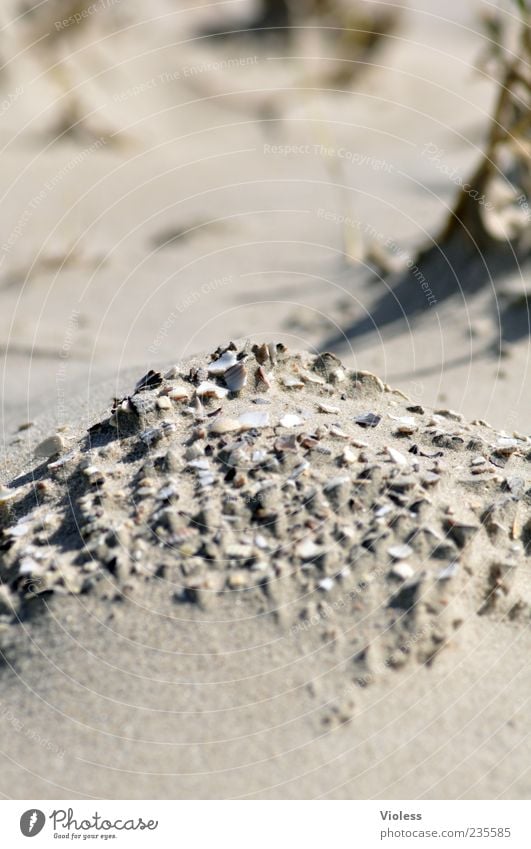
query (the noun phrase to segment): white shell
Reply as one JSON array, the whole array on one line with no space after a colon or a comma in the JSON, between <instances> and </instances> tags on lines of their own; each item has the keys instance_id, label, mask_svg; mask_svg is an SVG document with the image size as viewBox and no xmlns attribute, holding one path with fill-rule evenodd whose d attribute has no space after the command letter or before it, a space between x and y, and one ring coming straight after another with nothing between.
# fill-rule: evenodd
<instances>
[{"instance_id":1,"label":"white shell","mask_svg":"<svg viewBox=\"0 0 531 849\"><path fill-rule=\"evenodd\" d=\"M250 429L261 428L269 426L269 413L260 411L250 411L244 413L239 416L239 421L243 430Z\"/></svg>"},{"instance_id":2,"label":"white shell","mask_svg":"<svg viewBox=\"0 0 531 849\"><path fill-rule=\"evenodd\" d=\"M228 369L224 374L224 378L226 385L231 392L238 392L246 385L247 379L247 370L245 366L242 362L238 362Z\"/></svg>"},{"instance_id":3,"label":"white shell","mask_svg":"<svg viewBox=\"0 0 531 849\"><path fill-rule=\"evenodd\" d=\"M226 351L219 358L208 365L208 374L211 376L219 376L224 374L229 369L237 363L236 352L230 351Z\"/></svg>"},{"instance_id":4,"label":"white shell","mask_svg":"<svg viewBox=\"0 0 531 849\"><path fill-rule=\"evenodd\" d=\"M73 451L65 455L64 455L57 460L52 462L48 464L48 469L55 470L53 469L59 468L65 465L70 462L76 457L76 453Z\"/></svg>"},{"instance_id":5,"label":"white shell","mask_svg":"<svg viewBox=\"0 0 531 849\"><path fill-rule=\"evenodd\" d=\"M334 437L344 439L348 439L349 435L341 428L338 426L332 425L329 430L329 434Z\"/></svg>"},{"instance_id":6,"label":"white shell","mask_svg":"<svg viewBox=\"0 0 531 849\"><path fill-rule=\"evenodd\" d=\"M188 393L184 387L178 387L173 387L168 393L169 398L174 401L187 400L189 396Z\"/></svg>"},{"instance_id":7,"label":"white shell","mask_svg":"<svg viewBox=\"0 0 531 849\"><path fill-rule=\"evenodd\" d=\"M282 384L287 388L291 389L302 388L304 387L304 382L298 377L289 375L285 375L281 377Z\"/></svg>"},{"instance_id":8,"label":"white shell","mask_svg":"<svg viewBox=\"0 0 531 849\"><path fill-rule=\"evenodd\" d=\"M386 451L388 455L392 462L398 465L403 466L407 464L407 458L397 450L391 447L387 447Z\"/></svg>"},{"instance_id":9,"label":"white shell","mask_svg":"<svg viewBox=\"0 0 531 849\"><path fill-rule=\"evenodd\" d=\"M93 465L87 465L83 470L83 474L88 477L92 477L92 476L101 474L101 470L97 467Z\"/></svg>"},{"instance_id":10,"label":"white shell","mask_svg":"<svg viewBox=\"0 0 531 849\"><path fill-rule=\"evenodd\" d=\"M300 373L301 379L308 383L319 385L324 385L326 381L322 377L315 373L304 370L301 370Z\"/></svg>"},{"instance_id":11,"label":"white shell","mask_svg":"<svg viewBox=\"0 0 531 849\"><path fill-rule=\"evenodd\" d=\"M216 435L220 435L225 433L234 432L241 430L241 424L238 420L222 416L214 421L209 428L209 433Z\"/></svg>"},{"instance_id":12,"label":"white shell","mask_svg":"<svg viewBox=\"0 0 531 849\"><path fill-rule=\"evenodd\" d=\"M43 566L30 557L24 557L21 561L19 568L19 576L26 576L36 574L43 574Z\"/></svg>"},{"instance_id":13,"label":"white shell","mask_svg":"<svg viewBox=\"0 0 531 849\"><path fill-rule=\"evenodd\" d=\"M20 523L6 530L6 532L9 536L17 538L24 536L31 529L29 524Z\"/></svg>"},{"instance_id":14,"label":"white shell","mask_svg":"<svg viewBox=\"0 0 531 849\"><path fill-rule=\"evenodd\" d=\"M202 472L210 470L210 465L208 459L204 458L202 459L198 459L190 461L187 465L188 468L192 468L198 471Z\"/></svg>"},{"instance_id":15,"label":"white shell","mask_svg":"<svg viewBox=\"0 0 531 849\"><path fill-rule=\"evenodd\" d=\"M395 416L389 413L389 418L397 422L402 425L410 426L414 426L417 424L416 419L412 416Z\"/></svg>"},{"instance_id":16,"label":"white shell","mask_svg":"<svg viewBox=\"0 0 531 849\"><path fill-rule=\"evenodd\" d=\"M339 408L335 406L323 402L319 402L317 406L318 407L318 411L323 413L330 414L336 414L340 412Z\"/></svg>"},{"instance_id":17,"label":"white shell","mask_svg":"<svg viewBox=\"0 0 531 849\"><path fill-rule=\"evenodd\" d=\"M391 574L399 579L404 581L410 578L415 574L415 569L407 563L402 561L395 564L394 565L391 570Z\"/></svg>"},{"instance_id":18,"label":"white shell","mask_svg":"<svg viewBox=\"0 0 531 849\"><path fill-rule=\"evenodd\" d=\"M228 393L228 390L210 381L203 381L196 389L196 395L200 397L213 397L218 399L222 399L226 397Z\"/></svg>"},{"instance_id":19,"label":"white shell","mask_svg":"<svg viewBox=\"0 0 531 849\"><path fill-rule=\"evenodd\" d=\"M398 544L400 545L393 546L388 549L388 552L391 557L396 560L402 560L414 553L413 550L409 545L405 544Z\"/></svg>"},{"instance_id":20,"label":"white shell","mask_svg":"<svg viewBox=\"0 0 531 849\"><path fill-rule=\"evenodd\" d=\"M322 553L322 548L315 543L310 539L304 539L297 544L295 548L295 555L304 560L309 560L316 557Z\"/></svg>"},{"instance_id":21,"label":"white shell","mask_svg":"<svg viewBox=\"0 0 531 849\"><path fill-rule=\"evenodd\" d=\"M279 424L283 427L290 428L298 426L303 424L305 421L298 416L294 414L286 414L280 419Z\"/></svg>"},{"instance_id":22,"label":"white shell","mask_svg":"<svg viewBox=\"0 0 531 849\"><path fill-rule=\"evenodd\" d=\"M350 464L356 462L357 458L356 453L348 446L343 449L342 455L342 459L345 463Z\"/></svg>"}]
</instances>

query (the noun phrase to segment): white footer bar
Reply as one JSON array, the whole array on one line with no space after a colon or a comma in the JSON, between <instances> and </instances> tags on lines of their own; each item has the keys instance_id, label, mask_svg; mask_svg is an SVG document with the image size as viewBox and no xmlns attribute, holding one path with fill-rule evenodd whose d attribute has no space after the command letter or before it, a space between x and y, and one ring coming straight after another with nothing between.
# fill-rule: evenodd
<instances>
[{"instance_id":1,"label":"white footer bar","mask_svg":"<svg viewBox=\"0 0 531 849\"><path fill-rule=\"evenodd\" d=\"M10 847L26 846L43 847L75 844L124 847L150 846L207 848L228 846L232 849L296 849L352 848L393 847L492 847L518 849L531 846L531 803L522 801L425 801L421 802L367 801L116 801L35 801L0 801L1 846Z\"/></svg>"}]
</instances>

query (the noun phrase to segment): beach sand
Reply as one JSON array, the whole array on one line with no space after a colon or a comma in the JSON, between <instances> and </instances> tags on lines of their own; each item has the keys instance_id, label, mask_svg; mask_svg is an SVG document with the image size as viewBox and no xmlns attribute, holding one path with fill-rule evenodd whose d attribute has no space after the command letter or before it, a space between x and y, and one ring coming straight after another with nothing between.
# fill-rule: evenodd
<instances>
[{"instance_id":1,"label":"beach sand","mask_svg":"<svg viewBox=\"0 0 531 849\"><path fill-rule=\"evenodd\" d=\"M4 684L2 706L7 726L5 792L17 781L33 797L191 797L472 798L525 796L527 766L525 673L531 591L526 575L529 511L525 486L529 439L466 423L453 411L424 409L367 373L345 371L334 357L296 354L247 344L223 354L230 376L214 363L206 386L207 355L171 369L167 380L155 371L130 395L141 374L130 375L128 393L112 415L105 386L98 416L62 433L66 444L58 455L32 460L34 450L44 455L50 436L46 420L23 432L11 450L13 479L5 501L3 579L13 589L3 605ZM240 390L221 398L205 396L232 383L237 353Z\"/></svg>"},{"instance_id":2,"label":"beach sand","mask_svg":"<svg viewBox=\"0 0 531 849\"><path fill-rule=\"evenodd\" d=\"M512 498L502 481L526 474L528 314L522 299L528 270L510 257L441 254L424 267L383 278L372 263L355 261L361 241L401 256L435 240L459 190L452 175L469 176L483 146L496 85L476 64L485 42L471 9L451 10L432 2L405 8L397 29L384 38L371 62L338 91L316 82L316 56L328 56L326 43L302 37L290 50L267 41L215 42L197 38L198 28L212 20L212 10L162 3L111 8L27 50L39 34L57 31L54 20L20 26L5 47L2 118L3 193L0 280L0 336L3 357L1 485L29 474L24 487L31 493L37 444L57 432L74 447L148 369L163 370L204 350L203 363L220 343L249 336L258 344L274 340L294 351L333 351L349 369L368 370L409 397L369 392L360 405L351 398L341 416L349 433L381 450L385 440L411 462L412 455L392 433L389 400L407 417L406 405L432 410L452 408L465 420L442 419L444 431L481 419L520 442L506 469L490 462L497 497ZM500 542L490 538L476 511L473 564L446 582L453 603L462 605L463 626L446 625L432 657L435 610L413 631L421 636L408 643L408 663L397 663L408 637L390 622L386 603L399 586L386 550L370 614L331 604L353 588L336 580L328 590L311 584L307 604L297 583L276 598L260 590L238 591L181 599L184 582L137 573L125 594L106 565L101 580L82 593L49 593L22 605L19 625L6 622L0 703L2 764L0 791L7 798L525 798L529 793L527 584L525 552L514 552L518 567L512 588L478 616L494 588L490 566ZM450 489L430 492L438 508L450 505L471 524L472 497L457 486L457 465L470 472L476 452L461 446L443 476ZM526 495L508 526L525 549ZM384 414L377 428L360 428L353 416L377 408ZM378 635L375 660L361 652L369 635ZM58 543L59 562L70 562L74 549ZM480 425L472 427L496 443L500 435ZM487 486L473 497L483 505L493 494ZM125 459L111 446L108 465ZM53 513L61 488L49 495ZM278 398L268 412L281 417ZM79 115L74 131L62 132Z\"/></svg>"}]
</instances>

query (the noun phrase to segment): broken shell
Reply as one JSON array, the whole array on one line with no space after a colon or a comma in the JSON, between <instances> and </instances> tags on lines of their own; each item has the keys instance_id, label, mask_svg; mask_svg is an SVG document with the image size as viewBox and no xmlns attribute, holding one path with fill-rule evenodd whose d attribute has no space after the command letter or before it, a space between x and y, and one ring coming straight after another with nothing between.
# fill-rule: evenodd
<instances>
[{"instance_id":1,"label":"broken shell","mask_svg":"<svg viewBox=\"0 0 531 849\"><path fill-rule=\"evenodd\" d=\"M397 422L398 424L408 426L416 426L416 419L412 416L395 416L389 413L389 418Z\"/></svg>"},{"instance_id":2,"label":"broken shell","mask_svg":"<svg viewBox=\"0 0 531 849\"><path fill-rule=\"evenodd\" d=\"M303 460L300 464L294 468L290 476L290 480L295 480L303 474L310 468L310 464L307 460Z\"/></svg>"},{"instance_id":3,"label":"broken shell","mask_svg":"<svg viewBox=\"0 0 531 849\"><path fill-rule=\"evenodd\" d=\"M387 447L386 450L388 455L392 462L398 465L402 466L407 464L407 458L397 450L391 447Z\"/></svg>"},{"instance_id":4,"label":"broken shell","mask_svg":"<svg viewBox=\"0 0 531 849\"><path fill-rule=\"evenodd\" d=\"M329 434L334 437L342 439L348 439L349 435L338 426L333 424L329 429Z\"/></svg>"},{"instance_id":5,"label":"broken shell","mask_svg":"<svg viewBox=\"0 0 531 849\"><path fill-rule=\"evenodd\" d=\"M203 405L200 398L196 394L190 404L186 409L186 411L192 413L198 418L203 418L205 414Z\"/></svg>"},{"instance_id":6,"label":"broken shell","mask_svg":"<svg viewBox=\"0 0 531 849\"><path fill-rule=\"evenodd\" d=\"M136 383L134 392L137 393L139 392L153 389L157 387L161 384L163 379L161 373L151 369Z\"/></svg>"},{"instance_id":7,"label":"broken shell","mask_svg":"<svg viewBox=\"0 0 531 849\"><path fill-rule=\"evenodd\" d=\"M97 467L93 465L87 465L83 470L83 474L88 478L97 478L102 476L101 470Z\"/></svg>"},{"instance_id":8,"label":"broken shell","mask_svg":"<svg viewBox=\"0 0 531 849\"><path fill-rule=\"evenodd\" d=\"M437 581L445 581L449 580L456 575L458 571L459 565L458 561L453 561L444 567L438 572L437 577Z\"/></svg>"},{"instance_id":9,"label":"broken shell","mask_svg":"<svg viewBox=\"0 0 531 849\"><path fill-rule=\"evenodd\" d=\"M248 576L244 573L240 572L229 575L227 582L229 587L232 589L238 589L242 588L246 586L248 582Z\"/></svg>"},{"instance_id":10,"label":"broken shell","mask_svg":"<svg viewBox=\"0 0 531 849\"><path fill-rule=\"evenodd\" d=\"M320 375L315 372L310 372L304 369L300 369L300 377L304 382L309 383L316 385L323 385L327 382Z\"/></svg>"},{"instance_id":11,"label":"broken shell","mask_svg":"<svg viewBox=\"0 0 531 849\"><path fill-rule=\"evenodd\" d=\"M246 430L253 429L257 429L269 426L269 413L260 411L251 411L243 413L239 417L239 421L242 429Z\"/></svg>"},{"instance_id":12,"label":"broken shell","mask_svg":"<svg viewBox=\"0 0 531 849\"><path fill-rule=\"evenodd\" d=\"M407 580L412 577L416 573L412 566L405 562L400 561L394 564L390 572L391 575L403 581Z\"/></svg>"},{"instance_id":13,"label":"broken shell","mask_svg":"<svg viewBox=\"0 0 531 849\"><path fill-rule=\"evenodd\" d=\"M200 459L198 458L187 463L187 468L191 468L195 470L202 471L206 471L210 470L210 464L207 458Z\"/></svg>"},{"instance_id":14,"label":"broken shell","mask_svg":"<svg viewBox=\"0 0 531 849\"><path fill-rule=\"evenodd\" d=\"M404 425L402 424L397 427L393 435L399 436L403 436L412 435L418 430L417 426L409 425Z\"/></svg>"},{"instance_id":15,"label":"broken shell","mask_svg":"<svg viewBox=\"0 0 531 849\"><path fill-rule=\"evenodd\" d=\"M341 458L345 463L350 464L356 462L357 458L355 452L348 446L344 448L342 453Z\"/></svg>"},{"instance_id":16,"label":"broken shell","mask_svg":"<svg viewBox=\"0 0 531 849\"><path fill-rule=\"evenodd\" d=\"M406 544L402 544L401 545L391 546L388 550L389 555L395 560L399 561L404 559L410 556L414 553L412 548Z\"/></svg>"},{"instance_id":17,"label":"broken shell","mask_svg":"<svg viewBox=\"0 0 531 849\"><path fill-rule=\"evenodd\" d=\"M262 366L259 366L256 371L255 376L255 381L257 385L263 384L267 389L271 388L271 384L270 375L266 373L266 372Z\"/></svg>"},{"instance_id":18,"label":"broken shell","mask_svg":"<svg viewBox=\"0 0 531 849\"><path fill-rule=\"evenodd\" d=\"M167 394L169 398L173 401L181 401L188 400L189 396L185 388L180 386L170 388Z\"/></svg>"},{"instance_id":19,"label":"broken shell","mask_svg":"<svg viewBox=\"0 0 531 849\"><path fill-rule=\"evenodd\" d=\"M317 407L318 411L323 413L330 414L336 414L340 412L339 408L335 406L322 402L318 402Z\"/></svg>"},{"instance_id":20,"label":"broken shell","mask_svg":"<svg viewBox=\"0 0 531 849\"><path fill-rule=\"evenodd\" d=\"M252 348L252 351L258 363L261 365L265 364L265 363L269 357L269 353L267 345L264 343L259 346L255 344Z\"/></svg>"},{"instance_id":21,"label":"broken shell","mask_svg":"<svg viewBox=\"0 0 531 849\"><path fill-rule=\"evenodd\" d=\"M148 446L154 444L161 439L162 434L159 428L153 428L143 431L140 435L140 439Z\"/></svg>"},{"instance_id":22,"label":"broken shell","mask_svg":"<svg viewBox=\"0 0 531 849\"><path fill-rule=\"evenodd\" d=\"M204 455L204 451L202 447L195 443L190 446L185 450L184 454L185 460L194 460Z\"/></svg>"},{"instance_id":23,"label":"broken shell","mask_svg":"<svg viewBox=\"0 0 531 849\"><path fill-rule=\"evenodd\" d=\"M19 522L14 526L5 530L4 533L12 538L19 538L24 536L28 533L30 529L30 525L23 522Z\"/></svg>"},{"instance_id":24,"label":"broken shell","mask_svg":"<svg viewBox=\"0 0 531 849\"><path fill-rule=\"evenodd\" d=\"M385 390L385 385L379 377L368 371L361 370L354 372L352 376L355 389L371 390L377 393L383 393Z\"/></svg>"},{"instance_id":25,"label":"broken shell","mask_svg":"<svg viewBox=\"0 0 531 849\"><path fill-rule=\"evenodd\" d=\"M290 428L298 426L304 424L304 420L298 416L294 414L285 414L279 421L280 426Z\"/></svg>"},{"instance_id":26,"label":"broken shell","mask_svg":"<svg viewBox=\"0 0 531 849\"><path fill-rule=\"evenodd\" d=\"M242 427L240 422L238 420L228 417L222 416L215 420L209 427L209 433L216 435L221 435L227 433L240 431Z\"/></svg>"},{"instance_id":27,"label":"broken shell","mask_svg":"<svg viewBox=\"0 0 531 849\"><path fill-rule=\"evenodd\" d=\"M444 523L449 537L461 548L465 547L471 538L475 536L479 529L477 525L470 525L449 519Z\"/></svg>"},{"instance_id":28,"label":"broken shell","mask_svg":"<svg viewBox=\"0 0 531 849\"><path fill-rule=\"evenodd\" d=\"M381 420L381 416L371 412L368 412L355 418L355 422L360 426L366 428L374 428L379 424Z\"/></svg>"},{"instance_id":29,"label":"broken shell","mask_svg":"<svg viewBox=\"0 0 531 849\"><path fill-rule=\"evenodd\" d=\"M295 545L295 552L296 556L304 560L311 560L318 556L322 553L322 548L310 539L304 539Z\"/></svg>"},{"instance_id":30,"label":"broken shell","mask_svg":"<svg viewBox=\"0 0 531 849\"><path fill-rule=\"evenodd\" d=\"M41 575L44 571L44 567L31 557L22 557L19 568L19 576Z\"/></svg>"},{"instance_id":31,"label":"broken shell","mask_svg":"<svg viewBox=\"0 0 531 849\"><path fill-rule=\"evenodd\" d=\"M11 500L15 497L16 492L0 485L0 505L4 504Z\"/></svg>"},{"instance_id":32,"label":"broken shell","mask_svg":"<svg viewBox=\"0 0 531 849\"><path fill-rule=\"evenodd\" d=\"M210 381L203 381L196 389L196 394L199 398L208 397L214 397L218 399L222 399L226 397L228 393L228 390Z\"/></svg>"},{"instance_id":33,"label":"broken shell","mask_svg":"<svg viewBox=\"0 0 531 849\"><path fill-rule=\"evenodd\" d=\"M227 370L234 366L237 362L236 353L230 350L226 350L217 360L215 360L208 365L208 374L211 376L219 376L224 375Z\"/></svg>"},{"instance_id":34,"label":"broken shell","mask_svg":"<svg viewBox=\"0 0 531 849\"><path fill-rule=\"evenodd\" d=\"M176 379L179 375L180 373L179 369L177 365L173 365L164 375L164 378L168 380Z\"/></svg>"},{"instance_id":35,"label":"broken shell","mask_svg":"<svg viewBox=\"0 0 531 849\"><path fill-rule=\"evenodd\" d=\"M289 389L295 389L304 388L304 382L300 378L293 376L289 375L281 376L281 382L283 386Z\"/></svg>"},{"instance_id":36,"label":"broken shell","mask_svg":"<svg viewBox=\"0 0 531 849\"><path fill-rule=\"evenodd\" d=\"M464 421L464 417L461 413L448 409L436 409L433 414L453 421L460 422Z\"/></svg>"},{"instance_id":37,"label":"broken shell","mask_svg":"<svg viewBox=\"0 0 531 849\"><path fill-rule=\"evenodd\" d=\"M289 452L292 453L296 453L298 450L298 446L297 439L295 434L291 434L278 437L275 441L273 446L276 452L283 453Z\"/></svg>"},{"instance_id":38,"label":"broken shell","mask_svg":"<svg viewBox=\"0 0 531 849\"><path fill-rule=\"evenodd\" d=\"M226 385L231 392L238 392L246 385L247 379L247 370L243 362L238 362L227 370L223 375Z\"/></svg>"},{"instance_id":39,"label":"broken shell","mask_svg":"<svg viewBox=\"0 0 531 849\"><path fill-rule=\"evenodd\" d=\"M60 468L75 459L76 453L73 451L65 455L54 461L49 463L47 469L54 470Z\"/></svg>"},{"instance_id":40,"label":"broken shell","mask_svg":"<svg viewBox=\"0 0 531 849\"><path fill-rule=\"evenodd\" d=\"M327 382L334 382L335 373L340 370L342 365L341 362L337 356L329 352L324 352L317 356L312 365L313 370L319 373L324 377ZM345 376L343 371L343 380Z\"/></svg>"},{"instance_id":41,"label":"broken shell","mask_svg":"<svg viewBox=\"0 0 531 849\"><path fill-rule=\"evenodd\" d=\"M267 348L270 360L273 365L277 362L276 345L274 342L270 342L272 343L268 343Z\"/></svg>"}]
</instances>

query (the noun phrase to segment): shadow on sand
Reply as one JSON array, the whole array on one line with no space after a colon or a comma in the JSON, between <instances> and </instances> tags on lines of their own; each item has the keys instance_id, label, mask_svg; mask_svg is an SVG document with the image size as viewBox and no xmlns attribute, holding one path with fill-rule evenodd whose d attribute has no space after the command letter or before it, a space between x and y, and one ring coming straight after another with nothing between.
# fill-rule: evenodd
<instances>
[{"instance_id":1,"label":"shadow on sand","mask_svg":"<svg viewBox=\"0 0 531 849\"><path fill-rule=\"evenodd\" d=\"M496 322L499 326L499 339L493 341L493 350L497 350L495 342L516 342L529 335L531 326L528 301L524 285L524 271L529 272L529 253L520 255L510 246L491 243L482 250L473 242L464 238L462 232L456 232L444 246L438 244L422 252L405 271L397 275L379 278L387 288L367 315L354 321L340 332L327 338L319 349L339 352L354 342L370 334L392 328L398 330L400 322L411 323L451 299L459 297L461 304L488 287L492 293L492 304ZM498 283L509 277L520 280L521 292L519 296L508 299L498 296Z\"/></svg>"}]
</instances>

